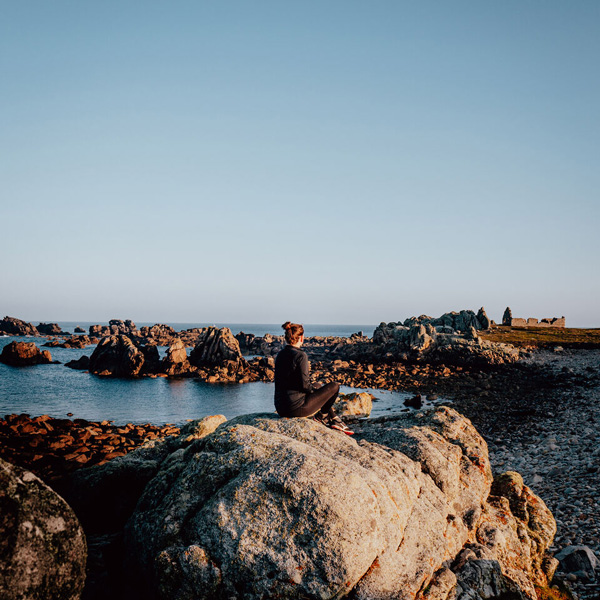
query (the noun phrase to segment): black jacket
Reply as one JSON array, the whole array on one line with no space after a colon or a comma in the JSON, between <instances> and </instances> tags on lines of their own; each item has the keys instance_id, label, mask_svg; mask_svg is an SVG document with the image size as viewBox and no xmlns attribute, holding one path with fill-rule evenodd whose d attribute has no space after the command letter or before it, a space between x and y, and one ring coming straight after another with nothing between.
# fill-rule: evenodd
<instances>
[{"instance_id":1,"label":"black jacket","mask_svg":"<svg viewBox=\"0 0 600 600\"><path fill-rule=\"evenodd\" d=\"M275 405L277 412L286 413L291 410L303 405L306 395L314 391L310 382L309 363L306 353L291 345L286 345L278 354L275 361Z\"/></svg>"}]
</instances>

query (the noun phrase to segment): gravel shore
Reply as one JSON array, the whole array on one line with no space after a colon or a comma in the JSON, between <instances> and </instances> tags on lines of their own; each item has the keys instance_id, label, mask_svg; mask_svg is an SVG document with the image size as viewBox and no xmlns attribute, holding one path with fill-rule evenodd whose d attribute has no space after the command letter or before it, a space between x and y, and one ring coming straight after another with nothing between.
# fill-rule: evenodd
<instances>
[{"instance_id":1,"label":"gravel shore","mask_svg":"<svg viewBox=\"0 0 600 600\"><path fill-rule=\"evenodd\" d=\"M559 550L570 545L586 545L600 558L600 350L571 350L557 351L539 350L523 361L508 394L492 374L489 378L488 396L484 399L456 397L453 407L472 419L488 442L491 463L495 474L511 470L519 472L528 486L545 501L555 517L558 529L552 550ZM580 598L600 598L600 582L568 576L572 588ZM542 378L544 386L531 389L530 384Z\"/></svg>"}]
</instances>

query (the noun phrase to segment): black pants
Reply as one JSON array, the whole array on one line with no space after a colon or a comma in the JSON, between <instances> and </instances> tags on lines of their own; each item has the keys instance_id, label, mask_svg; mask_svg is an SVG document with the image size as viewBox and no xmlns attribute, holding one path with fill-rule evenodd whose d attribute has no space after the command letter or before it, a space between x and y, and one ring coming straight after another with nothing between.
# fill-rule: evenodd
<instances>
[{"instance_id":1,"label":"black pants","mask_svg":"<svg viewBox=\"0 0 600 600\"><path fill-rule=\"evenodd\" d=\"M286 414L281 414L281 416L288 417L306 417L311 416L319 412L333 416L335 414L332 408L339 394L339 384L335 383L329 383L309 394L306 395L304 403L299 407L290 411Z\"/></svg>"}]
</instances>

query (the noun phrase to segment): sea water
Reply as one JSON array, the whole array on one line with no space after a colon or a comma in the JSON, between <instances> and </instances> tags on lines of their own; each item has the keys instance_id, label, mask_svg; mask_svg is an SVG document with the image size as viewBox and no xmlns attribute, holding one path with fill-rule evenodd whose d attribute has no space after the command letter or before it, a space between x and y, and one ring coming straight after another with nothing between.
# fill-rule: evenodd
<instances>
[{"instance_id":1,"label":"sea water","mask_svg":"<svg viewBox=\"0 0 600 600\"><path fill-rule=\"evenodd\" d=\"M64 363L92 353L95 345L82 349L50 348L53 360L63 363L20 367L11 367L0 363L0 416L15 413L26 413L32 416L47 414L55 418L73 417L96 421L109 420L121 425L128 422L160 424L169 423L180 425L188 419L195 419L214 414L222 414L228 418L254 412L274 412L273 396L275 384L261 382L241 384L208 384L194 378L184 379L151 378L125 379L99 377L65 367ZM373 406L373 417L407 410L403 403L410 394L380 390L369 390L377 399ZM367 335L367 326L306 326L307 335L348 335L362 329ZM263 335L271 330L276 333L275 326L245 325L231 326L234 333L241 331ZM41 347L45 338L3 337L0 341L0 350L11 341L32 341ZM66 323L60 323L63 330L72 331L77 322L69 329ZM343 393L363 390L341 387ZM187 329L178 324L176 330ZM190 324L190 328L202 325Z\"/></svg>"}]
</instances>

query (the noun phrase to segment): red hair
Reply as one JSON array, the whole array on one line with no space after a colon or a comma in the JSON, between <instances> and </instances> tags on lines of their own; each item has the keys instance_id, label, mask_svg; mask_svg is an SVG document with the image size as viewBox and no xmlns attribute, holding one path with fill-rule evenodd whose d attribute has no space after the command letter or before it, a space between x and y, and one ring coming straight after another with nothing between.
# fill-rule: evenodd
<instances>
[{"instance_id":1,"label":"red hair","mask_svg":"<svg viewBox=\"0 0 600 600\"><path fill-rule=\"evenodd\" d=\"M300 324L292 323L288 321L283 324L282 327L285 331L285 339L288 344L292 345L297 343L304 334L304 327Z\"/></svg>"}]
</instances>

